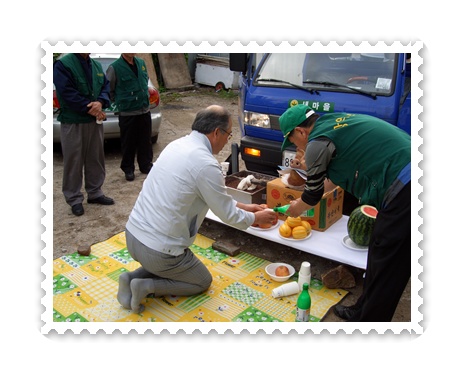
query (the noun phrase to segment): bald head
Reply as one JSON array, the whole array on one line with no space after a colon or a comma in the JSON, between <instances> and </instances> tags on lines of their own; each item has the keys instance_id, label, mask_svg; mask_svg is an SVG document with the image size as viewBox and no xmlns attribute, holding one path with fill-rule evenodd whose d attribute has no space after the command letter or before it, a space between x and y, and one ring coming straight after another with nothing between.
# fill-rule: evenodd
<instances>
[{"instance_id":1,"label":"bald head","mask_svg":"<svg viewBox=\"0 0 464 375\"><path fill-rule=\"evenodd\" d=\"M210 105L204 110L206 111L210 111L218 113L222 113L227 112L224 107L217 105Z\"/></svg>"},{"instance_id":2,"label":"bald head","mask_svg":"<svg viewBox=\"0 0 464 375\"><path fill-rule=\"evenodd\" d=\"M209 134L217 128L227 131L231 117L230 113L223 107L218 105L212 105L198 112L192 125L192 130L195 130L203 134Z\"/></svg>"}]
</instances>

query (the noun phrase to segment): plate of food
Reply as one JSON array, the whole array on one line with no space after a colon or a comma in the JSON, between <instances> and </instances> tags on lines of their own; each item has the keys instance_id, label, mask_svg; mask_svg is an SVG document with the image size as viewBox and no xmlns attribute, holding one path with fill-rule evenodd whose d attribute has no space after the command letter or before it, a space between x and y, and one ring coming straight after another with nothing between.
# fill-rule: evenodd
<instances>
[{"instance_id":1,"label":"plate of food","mask_svg":"<svg viewBox=\"0 0 464 375\"><path fill-rule=\"evenodd\" d=\"M368 251L368 246L361 246L355 243L350 239L349 235L346 235L342 240L343 245L349 249L357 251Z\"/></svg>"},{"instance_id":2,"label":"plate of food","mask_svg":"<svg viewBox=\"0 0 464 375\"><path fill-rule=\"evenodd\" d=\"M291 235L288 237L286 237L282 236L279 232L279 237L286 240L293 241L302 241L306 240L311 237L312 233L311 231L306 237L300 238L295 238Z\"/></svg>"},{"instance_id":3,"label":"plate of food","mask_svg":"<svg viewBox=\"0 0 464 375\"><path fill-rule=\"evenodd\" d=\"M312 229L310 223L305 221L302 221L300 217L294 218L288 217L284 223L279 227L279 236L283 239L291 241L302 241L307 239L311 237L312 233Z\"/></svg>"},{"instance_id":4,"label":"plate of food","mask_svg":"<svg viewBox=\"0 0 464 375\"><path fill-rule=\"evenodd\" d=\"M277 221L276 223L270 226L271 227L254 226L252 226L248 227L254 230L263 231L267 231L272 230L278 227L279 225L279 223Z\"/></svg>"},{"instance_id":5,"label":"plate of food","mask_svg":"<svg viewBox=\"0 0 464 375\"><path fill-rule=\"evenodd\" d=\"M267 266L266 265L265 272L275 281L280 282L284 282L286 281L295 274L295 270L294 267L288 264L284 263L272 263Z\"/></svg>"}]
</instances>

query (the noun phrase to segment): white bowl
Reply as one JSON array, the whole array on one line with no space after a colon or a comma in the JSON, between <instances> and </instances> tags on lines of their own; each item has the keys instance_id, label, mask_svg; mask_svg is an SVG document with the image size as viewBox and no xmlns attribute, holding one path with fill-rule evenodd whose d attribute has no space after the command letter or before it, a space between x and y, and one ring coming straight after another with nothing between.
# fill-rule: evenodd
<instances>
[{"instance_id":1,"label":"white bowl","mask_svg":"<svg viewBox=\"0 0 464 375\"><path fill-rule=\"evenodd\" d=\"M295 274L295 270L294 267L288 264L284 263L272 263L265 267L265 269L266 273L270 276L272 280L279 282L284 282L286 281ZM276 268L280 266L285 266L287 267L289 271L289 275L287 276L276 276L275 273Z\"/></svg>"}]
</instances>

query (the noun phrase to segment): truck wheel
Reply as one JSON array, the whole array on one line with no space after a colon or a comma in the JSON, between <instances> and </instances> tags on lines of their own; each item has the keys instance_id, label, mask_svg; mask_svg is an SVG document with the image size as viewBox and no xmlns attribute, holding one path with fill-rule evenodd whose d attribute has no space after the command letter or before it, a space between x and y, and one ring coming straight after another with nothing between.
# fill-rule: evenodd
<instances>
[{"instance_id":1,"label":"truck wheel","mask_svg":"<svg viewBox=\"0 0 464 375\"><path fill-rule=\"evenodd\" d=\"M222 90L226 90L224 89L226 88L223 82L217 82L215 86L215 91L218 92Z\"/></svg>"}]
</instances>

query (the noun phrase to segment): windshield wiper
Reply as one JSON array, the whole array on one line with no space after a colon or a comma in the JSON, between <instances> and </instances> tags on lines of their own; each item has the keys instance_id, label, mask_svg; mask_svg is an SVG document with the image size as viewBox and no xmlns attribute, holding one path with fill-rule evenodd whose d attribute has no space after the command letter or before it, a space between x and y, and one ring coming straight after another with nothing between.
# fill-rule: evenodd
<instances>
[{"instance_id":1,"label":"windshield wiper","mask_svg":"<svg viewBox=\"0 0 464 375\"><path fill-rule=\"evenodd\" d=\"M377 95L376 93L372 93L359 89L346 85L332 82L322 81L316 81L306 80L308 81L303 81L303 83L308 84L316 84L324 86L340 87L349 89L362 95L364 95L370 97L376 101Z\"/></svg>"},{"instance_id":2,"label":"windshield wiper","mask_svg":"<svg viewBox=\"0 0 464 375\"><path fill-rule=\"evenodd\" d=\"M293 87L306 91L310 92L312 94L317 93L317 91L313 89L312 89L283 80L270 78L260 78L255 81L260 82L271 82L282 83L287 84Z\"/></svg>"}]
</instances>

